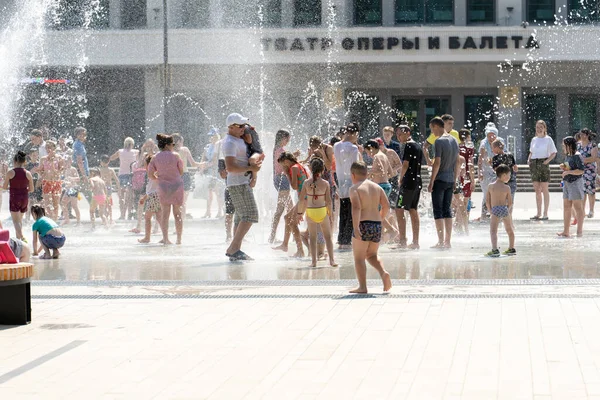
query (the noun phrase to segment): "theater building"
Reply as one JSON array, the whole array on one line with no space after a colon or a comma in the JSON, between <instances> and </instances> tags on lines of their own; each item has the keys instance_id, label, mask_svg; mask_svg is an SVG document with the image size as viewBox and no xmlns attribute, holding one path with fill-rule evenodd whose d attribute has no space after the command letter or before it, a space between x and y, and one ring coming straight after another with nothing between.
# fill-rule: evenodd
<instances>
[{"instance_id":1,"label":"theater building","mask_svg":"<svg viewBox=\"0 0 600 400\"><path fill-rule=\"evenodd\" d=\"M584 127L599 129L600 35L600 5L592 0L251 0L244 2L225 0L169 0L165 20L162 0L100 0L103 12L94 14L93 24L85 24L84 10L70 9L66 16L47 25L45 65L35 72L80 81L72 91L86 95L89 114L85 122L96 135L99 150L112 140L120 141L124 135L150 136L164 130L181 132L199 149L206 141L205 133L212 124L223 129L224 117L230 112L239 111L249 115L256 125L270 131L286 126L299 136L326 135L338 124L355 118L363 125L365 136L375 135L385 125L395 120L399 113L412 124L417 136L425 137L429 118L446 113L454 114L456 127L468 126L478 135L487 122L494 121L521 163L525 160L536 120L544 119L556 141ZM29 99L47 88L30 89ZM83 65L86 72L75 74L73 66ZM52 112L36 116L37 120L52 118ZM82 24L91 27L82 32Z\"/></svg>"}]
</instances>

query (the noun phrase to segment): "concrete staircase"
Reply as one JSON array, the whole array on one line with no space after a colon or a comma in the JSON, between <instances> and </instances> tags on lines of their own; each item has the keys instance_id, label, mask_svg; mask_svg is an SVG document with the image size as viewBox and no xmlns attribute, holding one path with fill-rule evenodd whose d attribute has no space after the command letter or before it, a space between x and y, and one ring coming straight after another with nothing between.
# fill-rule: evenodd
<instances>
[{"instance_id":1,"label":"concrete staircase","mask_svg":"<svg viewBox=\"0 0 600 400\"><path fill-rule=\"evenodd\" d=\"M521 192L534 192L529 165L518 165L517 182L517 190ZM562 172L557 164L551 164L550 167L551 178L549 186L550 192L562 192L561 183L562 178L561 175ZM427 167L423 167L422 172L422 178L424 187L428 186L430 174ZM478 192L482 190L478 184L475 191Z\"/></svg>"}]
</instances>

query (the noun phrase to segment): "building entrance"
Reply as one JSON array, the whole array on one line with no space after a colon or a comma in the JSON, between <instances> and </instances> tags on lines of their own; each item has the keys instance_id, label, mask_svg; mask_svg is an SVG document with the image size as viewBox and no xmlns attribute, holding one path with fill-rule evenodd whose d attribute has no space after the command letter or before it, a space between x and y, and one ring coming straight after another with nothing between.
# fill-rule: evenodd
<instances>
[{"instance_id":1,"label":"building entrance","mask_svg":"<svg viewBox=\"0 0 600 400\"><path fill-rule=\"evenodd\" d=\"M422 142L430 135L429 122L433 117L441 116L450 112L450 97L394 97L393 100L395 107L404 117L409 126L411 126L414 141Z\"/></svg>"}]
</instances>

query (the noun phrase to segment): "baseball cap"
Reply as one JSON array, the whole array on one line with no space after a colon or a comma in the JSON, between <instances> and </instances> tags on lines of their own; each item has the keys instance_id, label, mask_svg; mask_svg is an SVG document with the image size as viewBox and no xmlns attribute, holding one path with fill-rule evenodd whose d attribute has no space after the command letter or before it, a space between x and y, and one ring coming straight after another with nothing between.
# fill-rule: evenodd
<instances>
[{"instance_id":1,"label":"baseball cap","mask_svg":"<svg viewBox=\"0 0 600 400\"><path fill-rule=\"evenodd\" d=\"M213 126L212 125L208 133L206 134L209 136L213 136L218 134L219 132L217 128Z\"/></svg>"},{"instance_id":2,"label":"baseball cap","mask_svg":"<svg viewBox=\"0 0 600 400\"><path fill-rule=\"evenodd\" d=\"M232 113L227 117L226 122L226 126L228 127L235 124L240 125L244 125L248 123L249 119L245 117L238 113Z\"/></svg>"}]
</instances>

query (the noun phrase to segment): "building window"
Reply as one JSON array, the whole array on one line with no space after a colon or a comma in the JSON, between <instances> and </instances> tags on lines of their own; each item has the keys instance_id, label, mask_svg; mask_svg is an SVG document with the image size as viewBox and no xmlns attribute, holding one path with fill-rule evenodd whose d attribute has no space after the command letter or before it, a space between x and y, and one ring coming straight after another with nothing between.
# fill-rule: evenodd
<instances>
[{"instance_id":1,"label":"building window","mask_svg":"<svg viewBox=\"0 0 600 400\"><path fill-rule=\"evenodd\" d=\"M580 96L572 95L569 99L570 130L574 134L584 128L588 128L595 132L597 125L597 111L598 103L596 97L586 96Z\"/></svg>"},{"instance_id":2,"label":"building window","mask_svg":"<svg viewBox=\"0 0 600 400\"><path fill-rule=\"evenodd\" d=\"M423 23L432 24L440 24L445 23L452 24L454 17L454 0L396 0L395 5L395 20L396 24L419 24Z\"/></svg>"},{"instance_id":3,"label":"building window","mask_svg":"<svg viewBox=\"0 0 600 400\"><path fill-rule=\"evenodd\" d=\"M527 0L527 21L532 22L553 22L555 17L555 0Z\"/></svg>"},{"instance_id":4,"label":"building window","mask_svg":"<svg viewBox=\"0 0 600 400\"><path fill-rule=\"evenodd\" d=\"M465 96L464 100L465 118L465 127L472 131L472 140L476 142L483 139L485 126L488 122L492 122L496 123L496 118L497 114L496 109L497 108L495 96L488 95L484 96Z\"/></svg>"},{"instance_id":5,"label":"building window","mask_svg":"<svg viewBox=\"0 0 600 400\"><path fill-rule=\"evenodd\" d=\"M526 94L524 97L524 105L523 109L525 125L525 131L523 136L525 141L523 148L524 152L528 152L530 143L535 134L535 125L538 120L545 120L548 129L547 134L556 141L556 99L554 95L542 95L534 94L530 95Z\"/></svg>"},{"instance_id":6,"label":"building window","mask_svg":"<svg viewBox=\"0 0 600 400\"><path fill-rule=\"evenodd\" d=\"M495 6L496 0L468 0L467 5L467 20L468 24L474 24L495 23Z\"/></svg>"},{"instance_id":7,"label":"building window","mask_svg":"<svg viewBox=\"0 0 600 400\"><path fill-rule=\"evenodd\" d=\"M295 27L310 26L316 26L321 25L321 0L294 0L294 18L293 22Z\"/></svg>"},{"instance_id":8,"label":"building window","mask_svg":"<svg viewBox=\"0 0 600 400\"><path fill-rule=\"evenodd\" d=\"M382 25L382 0L354 0L354 25Z\"/></svg>"},{"instance_id":9,"label":"building window","mask_svg":"<svg viewBox=\"0 0 600 400\"><path fill-rule=\"evenodd\" d=\"M50 28L58 30L77 29L87 28L94 29L105 29L109 27L109 0L101 0L97 2L90 0L78 1L60 0L52 5L48 13L48 24Z\"/></svg>"},{"instance_id":10,"label":"building window","mask_svg":"<svg viewBox=\"0 0 600 400\"><path fill-rule=\"evenodd\" d=\"M220 3L223 10L223 17L222 21L225 28L246 28L250 26L256 27L260 26L271 27L277 27L281 26L281 0L259 0L255 2L241 2L234 0L225 0Z\"/></svg>"},{"instance_id":11,"label":"building window","mask_svg":"<svg viewBox=\"0 0 600 400\"><path fill-rule=\"evenodd\" d=\"M121 0L121 25L122 29L132 29L145 28L147 23L146 6L146 0Z\"/></svg>"},{"instance_id":12,"label":"building window","mask_svg":"<svg viewBox=\"0 0 600 400\"><path fill-rule=\"evenodd\" d=\"M210 23L209 16L210 18L210 12L209 10L210 0L183 0L181 7L181 28L204 28L209 27Z\"/></svg>"},{"instance_id":13,"label":"building window","mask_svg":"<svg viewBox=\"0 0 600 400\"><path fill-rule=\"evenodd\" d=\"M600 3L596 0L569 0L569 15L568 13L569 22L578 22L585 23L596 22L600 21Z\"/></svg>"}]
</instances>

